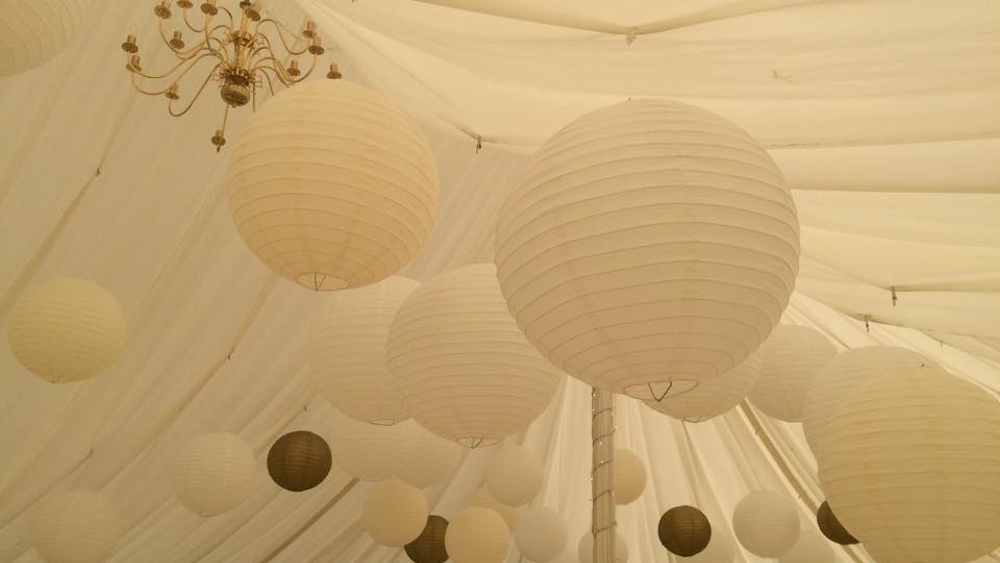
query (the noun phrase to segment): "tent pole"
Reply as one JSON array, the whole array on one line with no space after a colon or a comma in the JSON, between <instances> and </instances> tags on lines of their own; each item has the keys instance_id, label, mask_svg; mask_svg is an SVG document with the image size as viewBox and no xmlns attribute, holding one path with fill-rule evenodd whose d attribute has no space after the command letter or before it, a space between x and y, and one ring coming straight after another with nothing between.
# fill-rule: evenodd
<instances>
[{"instance_id":1,"label":"tent pole","mask_svg":"<svg viewBox=\"0 0 1000 563\"><path fill-rule=\"evenodd\" d=\"M614 433L615 429L614 412L614 394L610 391L592 388L592 494L593 504L592 511L593 557L594 563L614 563L616 530L614 482Z\"/></svg>"}]
</instances>

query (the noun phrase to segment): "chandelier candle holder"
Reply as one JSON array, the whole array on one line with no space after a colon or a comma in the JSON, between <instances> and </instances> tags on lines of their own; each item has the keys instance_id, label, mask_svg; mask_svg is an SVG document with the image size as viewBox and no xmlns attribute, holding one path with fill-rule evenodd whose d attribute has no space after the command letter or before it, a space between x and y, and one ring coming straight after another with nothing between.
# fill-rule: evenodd
<instances>
[{"instance_id":1,"label":"chandelier candle holder","mask_svg":"<svg viewBox=\"0 0 1000 563\"><path fill-rule=\"evenodd\" d=\"M264 92L274 95L276 87L291 87L309 77L315 69L319 56L325 52L314 22L307 21L300 35L293 40L286 37L282 24L271 18L263 17L263 1L240 0L238 15L215 0L206 0L201 4L199 14L192 16L195 4L190 0L161 0L154 8L161 39L178 61L163 74L147 73L143 68L136 36L130 33L121 47L126 54L132 86L141 94L167 97L169 114L174 117L184 116L200 97L210 82L217 82L225 107L221 126L210 140L219 152L226 143L225 133L229 110L249 105L255 110L258 96ZM206 59L214 64L186 103L180 103L182 95L181 81ZM180 9L184 30L176 28L168 32L166 23L174 18L175 7ZM341 75L336 64L330 64L327 79L340 79ZM310 57L309 68L303 70L298 59L301 55ZM198 39L191 45L185 37L185 30ZM144 87L143 78L155 84L151 90ZM298 50L292 46L303 41L306 45Z\"/></svg>"}]
</instances>

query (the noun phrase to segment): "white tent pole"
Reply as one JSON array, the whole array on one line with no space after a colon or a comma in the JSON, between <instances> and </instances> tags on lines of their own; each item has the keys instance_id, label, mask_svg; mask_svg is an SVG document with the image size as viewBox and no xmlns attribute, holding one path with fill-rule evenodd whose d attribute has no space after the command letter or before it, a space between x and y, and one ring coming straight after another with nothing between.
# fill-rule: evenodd
<instances>
[{"instance_id":1,"label":"white tent pole","mask_svg":"<svg viewBox=\"0 0 1000 563\"><path fill-rule=\"evenodd\" d=\"M612 392L594 388L592 392L592 492L593 504L592 511L593 557L594 563L614 563L616 529L614 481L614 396Z\"/></svg>"}]
</instances>

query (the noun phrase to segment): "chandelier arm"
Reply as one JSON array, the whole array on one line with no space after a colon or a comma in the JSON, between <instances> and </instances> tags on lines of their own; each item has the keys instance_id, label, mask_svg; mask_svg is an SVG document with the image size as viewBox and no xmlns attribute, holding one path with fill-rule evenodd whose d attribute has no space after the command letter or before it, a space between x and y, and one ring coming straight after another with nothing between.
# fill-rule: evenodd
<instances>
[{"instance_id":1,"label":"chandelier arm","mask_svg":"<svg viewBox=\"0 0 1000 563\"><path fill-rule=\"evenodd\" d=\"M179 113L174 111L172 100L168 103L168 111L172 117L181 117L190 111L196 101L197 101L211 79L212 79L216 72L223 63L218 63L208 74L200 87L191 99L186 107L181 111Z\"/></svg>"},{"instance_id":2,"label":"chandelier arm","mask_svg":"<svg viewBox=\"0 0 1000 563\"><path fill-rule=\"evenodd\" d=\"M235 23L235 19L232 13L229 9L224 6L218 6L218 10L225 12L229 19L229 28L234 29L236 28Z\"/></svg>"},{"instance_id":3,"label":"chandelier arm","mask_svg":"<svg viewBox=\"0 0 1000 563\"><path fill-rule=\"evenodd\" d=\"M164 74L160 75L152 75L146 74L132 67L128 68L134 75L138 75L144 78L155 80L160 80L172 76L175 72L186 64L191 64L189 68L182 72L179 78L183 76L201 60L210 56L214 56L221 59L216 52L203 46L201 50L208 51L198 56L179 61L174 67Z\"/></svg>"},{"instance_id":4,"label":"chandelier arm","mask_svg":"<svg viewBox=\"0 0 1000 563\"><path fill-rule=\"evenodd\" d=\"M228 63L228 54L225 49L225 42L220 38L215 36L215 32L220 29L227 30L231 35L232 31L232 28L222 24L209 28L207 25L204 31L205 37L205 43L210 46L213 39L219 43L218 51L225 54L225 59Z\"/></svg>"},{"instance_id":5,"label":"chandelier arm","mask_svg":"<svg viewBox=\"0 0 1000 563\"><path fill-rule=\"evenodd\" d=\"M205 20L202 27L198 28L191 24L188 17L188 13L189 9L183 9L183 20L186 26L192 31L196 33L201 33L205 31L208 27L210 16L205 15Z\"/></svg>"},{"instance_id":6,"label":"chandelier arm","mask_svg":"<svg viewBox=\"0 0 1000 563\"><path fill-rule=\"evenodd\" d=\"M301 82L307 79L312 74L316 67L319 55L313 54L311 63L309 69L299 77L292 77L293 84Z\"/></svg>"},{"instance_id":7,"label":"chandelier arm","mask_svg":"<svg viewBox=\"0 0 1000 563\"><path fill-rule=\"evenodd\" d=\"M275 73L276 77L281 83L287 87L295 83L294 78L287 74L287 72L278 60L271 56L269 56L259 60L251 70L252 71L263 70L270 70ZM273 64L266 64L269 60Z\"/></svg>"},{"instance_id":8,"label":"chandelier arm","mask_svg":"<svg viewBox=\"0 0 1000 563\"><path fill-rule=\"evenodd\" d=\"M261 26L266 23L272 24L278 32L278 36L286 52L294 56L298 56L305 53L308 49L308 45L300 51L296 51L290 47L288 42L285 37L282 28L278 22L271 18L265 18L256 24L255 30L255 34L265 38L265 39L270 45L270 40L263 34L259 31Z\"/></svg>"},{"instance_id":9,"label":"chandelier arm","mask_svg":"<svg viewBox=\"0 0 1000 563\"><path fill-rule=\"evenodd\" d=\"M273 97L275 93L272 81L267 71L270 70L274 72L270 67L262 67L258 70L260 70L261 74L266 80L270 94Z\"/></svg>"},{"instance_id":10,"label":"chandelier arm","mask_svg":"<svg viewBox=\"0 0 1000 563\"><path fill-rule=\"evenodd\" d=\"M204 40L192 48L186 51L175 49L167 38L164 27L163 20L158 18L158 27L161 38L166 46L181 60L188 60L200 51L202 47L206 46L206 42Z\"/></svg>"}]
</instances>

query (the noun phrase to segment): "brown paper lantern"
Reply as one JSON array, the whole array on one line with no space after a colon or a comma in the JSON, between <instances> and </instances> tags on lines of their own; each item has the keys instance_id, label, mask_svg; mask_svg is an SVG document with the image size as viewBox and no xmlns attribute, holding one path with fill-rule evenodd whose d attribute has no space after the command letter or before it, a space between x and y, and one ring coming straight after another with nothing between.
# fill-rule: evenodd
<instances>
[{"instance_id":1,"label":"brown paper lantern","mask_svg":"<svg viewBox=\"0 0 1000 563\"><path fill-rule=\"evenodd\" d=\"M332 465L331 451L325 440L316 434L308 431L296 431L284 435L276 441L269 451L267 462L268 472L276 484L289 491L298 492L308 490L319 485L328 475Z\"/></svg>"},{"instance_id":2,"label":"brown paper lantern","mask_svg":"<svg viewBox=\"0 0 1000 563\"><path fill-rule=\"evenodd\" d=\"M448 560L448 555L445 545L445 535L449 522L441 516L430 515L424 529L416 539L405 546L405 551L408 557L415 563L442 563Z\"/></svg>"},{"instance_id":3,"label":"brown paper lantern","mask_svg":"<svg viewBox=\"0 0 1000 563\"><path fill-rule=\"evenodd\" d=\"M707 547L712 535L710 523L706 516L698 509L691 506L683 505L672 508L663 514L659 522L658 529L659 538L664 547L674 554L685 557L690 557L699 553Z\"/></svg>"},{"instance_id":4,"label":"brown paper lantern","mask_svg":"<svg viewBox=\"0 0 1000 563\"><path fill-rule=\"evenodd\" d=\"M857 539L845 529L836 517L828 503L824 501L817 511L816 520L820 530L826 538L835 543L842 545L851 545L859 543Z\"/></svg>"}]
</instances>

